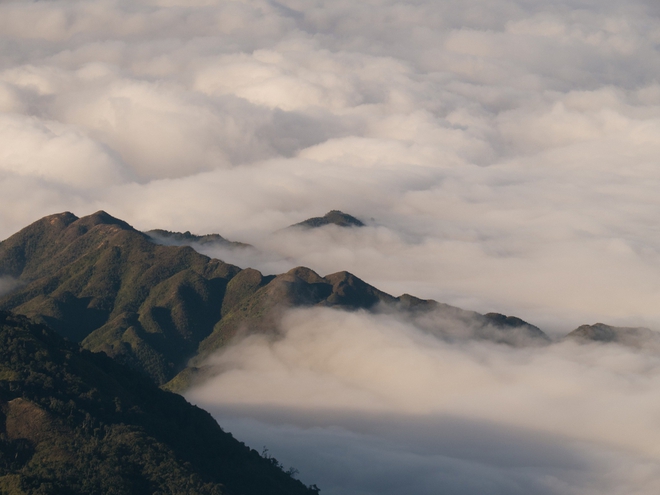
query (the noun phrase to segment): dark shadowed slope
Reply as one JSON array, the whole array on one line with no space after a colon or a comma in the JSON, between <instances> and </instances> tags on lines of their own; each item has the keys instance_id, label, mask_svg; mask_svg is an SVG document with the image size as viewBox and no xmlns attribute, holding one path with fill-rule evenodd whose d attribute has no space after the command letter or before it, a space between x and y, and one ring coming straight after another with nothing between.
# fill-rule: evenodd
<instances>
[{"instance_id":1,"label":"dark shadowed slope","mask_svg":"<svg viewBox=\"0 0 660 495\"><path fill-rule=\"evenodd\" d=\"M333 210L321 217L314 217L293 225L290 227L301 228L312 228L321 227L327 225L336 225L342 227L363 227L365 224L358 219L350 215L337 210Z\"/></svg>"},{"instance_id":2,"label":"dark shadowed slope","mask_svg":"<svg viewBox=\"0 0 660 495\"><path fill-rule=\"evenodd\" d=\"M291 495L316 494L281 470L276 460L263 458L222 430L208 413L187 403L182 397L160 390L147 379L101 354L94 354L64 340L46 327L32 323L24 317L0 311L0 492L10 494L125 495L162 494Z\"/></svg>"},{"instance_id":3,"label":"dark shadowed slope","mask_svg":"<svg viewBox=\"0 0 660 495\"><path fill-rule=\"evenodd\" d=\"M0 309L11 310L46 324L68 338L91 350L101 351L147 374L159 384L167 382L185 368L191 357L197 364L242 331L273 332L282 309L306 306L325 306L349 310L390 311L414 320L417 326L442 338L478 338L516 345L536 341L543 342L548 339L540 330L518 319L499 315L481 315L431 301L423 301L407 295L396 298L379 290L346 271L322 277L308 268L300 267L278 276L265 276L253 269L244 269L201 255L189 247L157 245L146 235L103 212L80 218L69 213L49 216L34 223L0 244L0 276L18 277L22 285L0 299Z\"/></svg>"}]
</instances>

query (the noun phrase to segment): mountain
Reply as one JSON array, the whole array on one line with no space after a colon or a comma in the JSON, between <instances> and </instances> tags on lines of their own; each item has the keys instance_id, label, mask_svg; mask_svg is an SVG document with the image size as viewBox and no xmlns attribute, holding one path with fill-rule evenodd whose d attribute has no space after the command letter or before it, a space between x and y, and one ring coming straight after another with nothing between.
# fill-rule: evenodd
<instances>
[{"instance_id":1,"label":"mountain","mask_svg":"<svg viewBox=\"0 0 660 495\"><path fill-rule=\"evenodd\" d=\"M363 222L356 218L350 215L337 210L332 210L324 215L323 217L313 217L291 226L289 227L298 228L316 228L331 224L341 227L362 227L366 225Z\"/></svg>"},{"instance_id":2,"label":"mountain","mask_svg":"<svg viewBox=\"0 0 660 495\"><path fill-rule=\"evenodd\" d=\"M23 284L19 288L0 299L0 308L23 314L49 326L72 341L81 342L85 348L106 353L152 377L158 383L163 383L171 378L196 351L198 343L208 335L220 316L220 306L228 281L241 270L237 267L203 256L189 247L161 246L153 243L148 236L104 212L99 212L81 219L68 212L43 218L0 243L0 275L15 277Z\"/></svg>"},{"instance_id":3,"label":"mountain","mask_svg":"<svg viewBox=\"0 0 660 495\"><path fill-rule=\"evenodd\" d=\"M208 413L186 402L181 396L161 390L146 378L100 353L91 353L62 338L47 328L6 312L0 313L0 492L9 495L40 494L95 495L114 495L157 493L227 495L310 495L319 492L315 487L308 488L285 472L274 458L264 458L222 430Z\"/></svg>"},{"instance_id":4,"label":"mountain","mask_svg":"<svg viewBox=\"0 0 660 495\"><path fill-rule=\"evenodd\" d=\"M366 309L374 313L389 314L397 318L402 318L421 330L447 341L484 340L515 346L546 345L551 341L540 329L518 318L492 313L485 315L429 300L424 300L405 294L399 297L394 297L373 287L349 272L344 271L322 277L307 267L297 267L284 274L273 277L265 277L253 269L244 269L229 282L223 308L222 316L210 335L200 343L197 355L182 372L165 385L165 389L180 392L220 371L205 363L206 359L235 336L245 331L275 334L278 330L278 320L282 311L288 308L305 307L326 307L348 310Z\"/></svg>"},{"instance_id":5,"label":"mountain","mask_svg":"<svg viewBox=\"0 0 660 495\"><path fill-rule=\"evenodd\" d=\"M395 303L397 299L371 286L348 272L340 272L322 277L307 267L297 267L284 274L266 278L256 270L246 269L233 278L228 285L228 295L223 302L222 317L215 326L212 333L200 344L197 362L203 359L244 328L265 332L272 331L276 326L276 321L280 311L287 308L310 306L338 307L344 309L369 309L380 303Z\"/></svg>"},{"instance_id":6,"label":"mountain","mask_svg":"<svg viewBox=\"0 0 660 495\"><path fill-rule=\"evenodd\" d=\"M217 234L198 235L192 234L188 231L183 233L170 231L159 229L153 229L144 233L151 238L155 243L164 245L175 246L192 246L196 245L205 246L211 245L228 248L235 248L240 249L253 247L249 244L238 242L230 241Z\"/></svg>"},{"instance_id":7,"label":"mountain","mask_svg":"<svg viewBox=\"0 0 660 495\"><path fill-rule=\"evenodd\" d=\"M348 310L363 310L401 314L423 330L446 339L480 338L515 345L548 341L547 337L537 328L518 319L501 315L481 315L432 301L426 301L408 296L394 297L381 291L348 272L339 272L322 277L308 268L298 267L284 274L268 277L253 269L243 269L200 254L188 246L167 246L154 243L151 237L102 211L82 218L67 212L43 218L0 243L0 275L18 280L17 288L0 298L0 308L25 315L52 328L62 335L92 351L101 351L149 376L159 385L178 377L176 389L197 374L203 360L238 334L247 331L276 332L278 317L284 308L322 306Z\"/></svg>"},{"instance_id":8,"label":"mountain","mask_svg":"<svg viewBox=\"0 0 660 495\"><path fill-rule=\"evenodd\" d=\"M485 340L518 347L548 345L552 340L540 329L519 318L498 313L488 313L483 315L473 311L469 311L432 300L423 300L407 294L398 297L399 304L395 306L398 313L407 316L408 320L419 328L438 337L448 341Z\"/></svg>"},{"instance_id":9,"label":"mountain","mask_svg":"<svg viewBox=\"0 0 660 495\"><path fill-rule=\"evenodd\" d=\"M608 325L601 323L597 323L593 325L583 325L566 335L565 340L570 340L584 343L585 342L617 343L632 348L660 351L660 333L643 327L617 327Z\"/></svg>"}]
</instances>

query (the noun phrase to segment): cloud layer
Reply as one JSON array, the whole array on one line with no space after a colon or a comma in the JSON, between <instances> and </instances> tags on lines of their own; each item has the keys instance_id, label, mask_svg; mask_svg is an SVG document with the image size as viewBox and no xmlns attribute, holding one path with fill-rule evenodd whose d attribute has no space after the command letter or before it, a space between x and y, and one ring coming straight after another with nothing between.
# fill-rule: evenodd
<instances>
[{"instance_id":1,"label":"cloud layer","mask_svg":"<svg viewBox=\"0 0 660 495\"><path fill-rule=\"evenodd\" d=\"M328 493L449 493L652 494L660 488L660 430L656 422L660 407L660 360L658 354L636 351L617 345L562 343L544 347L517 348L485 342L444 343L407 322L390 317L323 309L291 311L282 321L283 338L252 335L210 361L224 373L187 393L187 397L217 415L222 424L257 448L267 444L281 461L301 469L305 480L327 488Z\"/></svg>"}]
</instances>

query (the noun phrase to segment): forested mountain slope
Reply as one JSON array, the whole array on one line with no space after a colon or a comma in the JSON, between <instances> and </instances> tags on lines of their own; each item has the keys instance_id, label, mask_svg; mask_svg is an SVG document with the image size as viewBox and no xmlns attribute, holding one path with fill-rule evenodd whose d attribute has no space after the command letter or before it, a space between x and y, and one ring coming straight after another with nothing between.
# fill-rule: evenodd
<instances>
[{"instance_id":1,"label":"forested mountain slope","mask_svg":"<svg viewBox=\"0 0 660 495\"><path fill-rule=\"evenodd\" d=\"M488 339L516 345L524 340L546 342L547 338L539 329L519 319L497 314L482 315L432 301L425 301L409 296L394 297L377 289L348 272L339 272L322 277L308 268L299 267L277 276L266 276L253 269L243 269L200 254L188 246L159 245L126 223L101 211L81 219L68 212L43 218L0 243L0 276L17 278L20 286L0 299L0 308L25 315L52 328L62 335L90 350L102 351L149 376L158 384L166 383L184 369L192 357L197 364L240 332L274 332L279 313L286 308L319 305L349 310L390 311L403 312L426 330L442 338L456 338L455 327L465 328L464 337Z\"/></svg>"},{"instance_id":2,"label":"forested mountain slope","mask_svg":"<svg viewBox=\"0 0 660 495\"><path fill-rule=\"evenodd\" d=\"M160 390L148 379L100 353L91 353L63 339L48 328L7 312L0 312L0 492L10 494L124 495L128 494L301 495L318 493L286 474L274 459L264 458L223 431L208 413L187 403L181 396Z\"/></svg>"}]
</instances>

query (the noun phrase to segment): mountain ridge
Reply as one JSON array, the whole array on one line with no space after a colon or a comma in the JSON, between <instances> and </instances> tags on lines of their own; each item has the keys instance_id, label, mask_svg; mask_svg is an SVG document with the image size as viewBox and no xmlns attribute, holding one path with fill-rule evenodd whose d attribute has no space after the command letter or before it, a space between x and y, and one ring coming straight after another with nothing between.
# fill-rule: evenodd
<instances>
[{"instance_id":1,"label":"mountain ridge","mask_svg":"<svg viewBox=\"0 0 660 495\"><path fill-rule=\"evenodd\" d=\"M47 217L32 224L0 244L0 275L9 275L19 279L24 284L0 299L0 309L12 310L37 319L74 341L81 342L86 339L85 347L103 351L141 370L159 382L165 382L181 362L194 354L197 342L209 332L220 311L207 302L222 297L228 280L241 270L237 267L201 255L190 247L160 246L150 241L149 237L102 211L79 219L70 213Z\"/></svg>"},{"instance_id":2,"label":"mountain ridge","mask_svg":"<svg viewBox=\"0 0 660 495\"><path fill-rule=\"evenodd\" d=\"M487 316L431 301L424 302L412 296L395 297L379 290L345 270L322 277L307 267L298 267L280 275L264 275L250 267L244 269L204 255L187 246L166 246L157 244L147 235L102 211L80 218L69 212L44 217L0 243L0 274L16 277L22 285L0 298L0 308L23 314L51 327L66 337L93 351L101 351L149 376L159 385L168 382L191 365L198 366L208 356L245 331L277 332L277 318L287 308L318 306L377 312L403 310L408 318L421 328L444 339L475 338L510 344L550 341L541 330L519 319L503 316ZM468 328L463 336L444 330L457 324Z\"/></svg>"},{"instance_id":3,"label":"mountain ridge","mask_svg":"<svg viewBox=\"0 0 660 495\"><path fill-rule=\"evenodd\" d=\"M154 229L145 232L155 243L166 245L183 246L187 245L189 246L196 245L205 246L212 245L236 249L251 248L252 246L246 243L231 241L218 234L209 234L199 235L193 234L189 231L183 232L177 232L160 229Z\"/></svg>"},{"instance_id":4,"label":"mountain ridge","mask_svg":"<svg viewBox=\"0 0 660 495\"><path fill-rule=\"evenodd\" d=\"M338 210L332 210L321 217L313 217L292 225L287 228L299 228L308 229L322 227L328 225L334 225L345 228L356 227L364 227L365 225L362 221L351 215Z\"/></svg>"}]
</instances>

